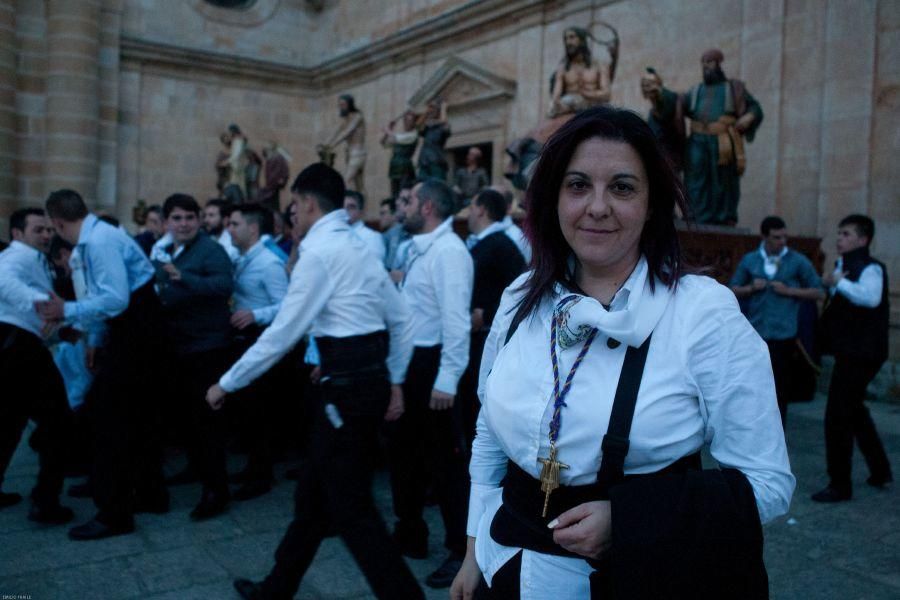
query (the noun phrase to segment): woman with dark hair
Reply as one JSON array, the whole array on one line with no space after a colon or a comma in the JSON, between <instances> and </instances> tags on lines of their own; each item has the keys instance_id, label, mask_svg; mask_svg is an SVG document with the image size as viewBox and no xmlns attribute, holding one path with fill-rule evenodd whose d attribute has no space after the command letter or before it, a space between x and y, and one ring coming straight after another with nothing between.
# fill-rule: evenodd
<instances>
[{"instance_id":1,"label":"woman with dark hair","mask_svg":"<svg viewBox=\"0 0 900 600\"><path fill-rule=\"evenodd\" d=\"M766 346L742 315L731 291L709 278L686 273L673 220L676 210L684 214L686 193L648 126L634 112L600 106L577 115L547 141L528 189L526 227L534 250L533 267L506 290L485 347L478 392L483 403L472 453L468 553L451 591L451 598L644 598L767 598L760 524L787 512L795 481L790 471ZM699 451L708 448L718 467L702 471Z\"/></svg>"}]
</instances>

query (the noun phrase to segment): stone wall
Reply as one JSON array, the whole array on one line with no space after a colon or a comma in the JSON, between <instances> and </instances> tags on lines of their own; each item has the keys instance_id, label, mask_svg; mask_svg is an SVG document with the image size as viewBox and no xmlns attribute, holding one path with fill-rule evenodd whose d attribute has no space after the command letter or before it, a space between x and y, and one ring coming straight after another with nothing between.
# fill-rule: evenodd
<instances>
[{"instance_id":1,"label":"stone wall","mask_svg":"<svg viewBox=\"0 0 900 600\"><path fill-rule=\"evenodd\" d=\"M500 181L502 147L537 124L548 104L548 79L563 55L562 32L567 25L587 26L599 37L608 37L600 22L613 24L622 39L613 93L613 102L645 113L638 78L646 66L654 66L672 89L683 90L700 80L699 54L710 45L724 50L726 74L744 80L767 114L755 142L749 145L739 225L754 230L764 214L782 213L796 234L824 237L823 248L831 261L836 221L851 210L870 213L879 224L874 251L888 263L894 291L900 289L900 172L892 163L900 148L900 1L881 0L258 0L248 11L228 11L199 0L0 0L0 220L15 206L41 203L47 192L64 184L79 188L94 206L128 220L131 206L139 197L155 204L176 190L204 198L214 193L213 161L219 149L218 135L229 122L239 123L255 146L275 138L293 155L293 171L315 159L314 146L338 126L336 95L353 92L368 124L367 193L376 200L388 194L387 151L379 147L379 129L402 111L412 97L440 93L448 97L453 134L449 147L490 142L495 157L492 178Z\"/></svg>"}]
</instances>

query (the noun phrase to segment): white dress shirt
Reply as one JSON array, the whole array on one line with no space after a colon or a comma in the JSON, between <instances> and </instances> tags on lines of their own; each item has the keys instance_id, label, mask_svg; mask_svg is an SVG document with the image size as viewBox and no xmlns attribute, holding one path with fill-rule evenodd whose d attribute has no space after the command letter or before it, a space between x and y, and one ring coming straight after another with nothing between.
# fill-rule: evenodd
<instances>
[{"instance_id":1,"label":"white dress shirt","mask_svg":"<svg viewBox=\"0 0 900 600\"><path fill-rule=\"evenodd\" d=\"M523 257L526 265L530 265L532 256L532 251L530 243L521 228L515 224L510 216L506 216L501 223L506 227L505 231L507 235L516 245Z\"/></svg>"},{"instance_id":2,"label":"white dress shirt","mask_svg":"<svg viewBox=\"0 0 900 600\"><path fill-rule=\"evenodd\" d=\"M38 250L15 239L6 250L0 253L0 321L30 331L41 338L42 320L35 310L34 302L48 300L53 289L50 271L45 255Z\"/></svg>"},{"instance_id":3,"label":"white dress shirt","mask_svg":"<svg viewBox=\"0 0 900 600\"><path fill-rule=\"evenodd\" d=\"M216 238L214 238L225 250L232 262L232 263L236 262L240 255L238 248L233 243L230 233L227 228L224 228L221 234Z\"/></svg>"},{"instance_id":4,"label":"white dress shirt","mask_svg":"<svg viewBox=\"0 0 900 600\"><path fill-rule=\"evenodd\" d=\"M474 273L473 261L465 245L453 230L451 216L431 233L414 235L407 256L404 279L401 283L401 291L408 305L413 311L414 333L414 345L421 347L442 346L439 370L433 389L455 396L458 382L468 363L471 323L470 310Z\"/></svg>"},{"instance_id":5,"label":"white dress shirt","mask_svg":"<svg viewBox=\"0 0 900 600\"><path fill-rule=\"evenodd\" d=\"M89 214L84 220L70 263L73 270L73 281L77 270L83 275L84 291L78 294L78 300L65 302L64 315L67 320L75 322L88 333L88 345L93 346L101 345L106 320L117 316L128 308L131 293L144 285L154 277L154 268L136 241L123 231L98 219L95 215ZM82 287L75 281L76 293Z\"/></svg>"},{"instance_id":6,"label":"white dress shirt","mask_svg":"<svg viewBox=\"0 0 900 600\"><path fill-rule=\"evenodd\" d=\"M259 240L244 254L240 256L235 265L235 285L233 297L235 310L252 310L256 325L267 325L273 321L283 298L288 288L288 280L283 261L265 245L264 240Z\"/></svg>"},{"instance_id":7,"label":"white dress shirt","mask_svg":"<svg viewBox=\"0 0 900 600\"><path fill-rule=\"evenodd\" d=\"M830 290L832 295L839 293L845 296L852 304L867 308L875 308L881 303L883 291L883 274L882 267L875 263L871 263L862 270L857 281L853 282L844 277L834 286ZM840 257L836 262L835 275L843 273L843 261Z\"/></svg>"},{"instance_id":8,"label":"white dress shirt","mask_svg":"<svg viewBox=\"0 0 900 600\"><path fill-rule=\"evenodd\" d=\"M366 226L362 220L360 220L350 226L351 230L360 240L364 242L369 250L380 262L384 263L386 251L385 244L382 235Z\"/></svg>"},{"instance_id":9,"label":"white dress shirt","mask_svg":"<svg viewBox=\"0 0 900 600\"><path fill-rule=\"evenodd\" d=\"M647 266L643 257L607 310L591 298L580 303L580 321L568 325L573 329L583 322L601 329L573 380L563 411L557 446L559 460L570 466L559 473L563 485L583 485L595 482L601 459L600 442L608 425L614 395L628 345L638 345L653 333L635 410L624 470L626 474L653 473L706 445L720 465L742 470L753 488L761 519L764 523L786 512L796 483L790 470L766 345L742 315L732 291L709 278L693 275L682 277L674 294L657 280L655 294L649 291ZM549 454L548 430L553 408L553 376L549 349L551 314L557 302L568 293L559 288L540 304L534 316L524 319L510 342L503 345L520 294L511 292L525 282L526 273L506 289L488 339L481 368L480 396L482 401L470 466L472 482L467 534L476 537L476 559L488 582L519 549L500 546L490 537L490 524L502 501L501 481L509 458L537 479L540 473L538 458ZM588 598L590 567L584 560L522 551L522 599ZM558 350L560 376L565 378L583 344ZM607 346L608 337L624 342L613 350Z\"/></svg>"},{"instance_id":10,"label":"white dress shirt","mask_svg":"<svg viewBox=\"0 0 900 600\"><path fill-rule=\"evenodd\" d=\"M392 384L402 384L412 351L412 321L409 309L379 261L368 252L365 245L350 231L345 210L341 209L325 215L312 226L299 247L299 259L292 272L288 289L274 320L255 343L218 382L227 393L245 387L273 366L308 332L317 337L344 337L368 334L388 329L390 336L390 351L386 362Z\"/></svg>"}]
</instances>

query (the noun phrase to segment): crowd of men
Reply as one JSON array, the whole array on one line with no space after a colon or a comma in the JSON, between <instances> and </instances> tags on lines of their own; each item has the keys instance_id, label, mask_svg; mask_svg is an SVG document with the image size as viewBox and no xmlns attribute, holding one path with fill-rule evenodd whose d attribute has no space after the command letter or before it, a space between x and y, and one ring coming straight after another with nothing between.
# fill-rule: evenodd
<instances>
[{"instance_id":1,"label":"crowd of men","mask_svg":"<svg viewBox=\"0 0 900 600\"><path fill-rule=\"evenodd\" d=\"M482 349L504 289L525 270L531 259L526 238L510 218L510 194L490 187L477 193L468 208L468 238L464 240L453 231L459 196L442 180L429 179L405 186L379 206L380 233L364 224L365 197L346 188L338 172L318 162L301 171L291 186L292 201L283 215L261 204L211 200L203 207L190 195L174 194L149 209L143 230L134 238L112 220L92 214L76 190L58 190L49 195L45 207L18 210L10 217L11 246L0 254L0 378L8 390L0 409L0 482L29 419L38 423L31 441L41 458L29 519L63 525L75 517L59 500L67 473L90 472L86 481L69 489L71 495L91 495L98 510L93 518L69 530L72 540L91 540L133 532L136 513L169 511L169 486L198 481L202 492L189 517L201 521L224 513L231 503L267 494L274 481L273 465L287 445L303 439L304 459L291 475L298 480L295 515L275 555L275 565L265 581L236 580L236 588L246 598L293 597L324 535L340 534L378 597L422 597L422 591L401 557L427 557L429 532L422 514L429 495L439 505L445 531L446 560L425 582L432 587L449 587L464 557L468 485L467 464L479 404L476 391ZM851 498L850 458L855 437L868 463L871 485L882 488L892 480L889 464L863 400L866 387L887 357L887 269L867 253L875 228L870 218L853 214L839 224L838 265L821 280L806 257L788 248L785 221L771 216L761 223L762 244L743 259L730 284L770 351L782 415L786 416L791 357L796 353L802 302L828 298L823 318L827 347L837 358L825 416L829 485L812 499L830 503ZM397 522L390 533L374 507L370 478L383 439ZM162 449L172 444L186 449L188 467L166 479ZM229 476L226 458L234 446L247 453L244 470ZM20 502L19 494L0 492L0 508Z\"/></svg>"}]
</instances>

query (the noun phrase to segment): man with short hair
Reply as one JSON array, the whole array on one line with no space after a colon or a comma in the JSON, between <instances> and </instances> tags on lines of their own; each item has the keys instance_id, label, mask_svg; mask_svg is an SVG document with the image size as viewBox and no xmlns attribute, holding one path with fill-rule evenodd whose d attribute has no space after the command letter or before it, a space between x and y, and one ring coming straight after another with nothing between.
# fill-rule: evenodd
<instances>
[{"instance_id":1,"label":"man with short hair","mask_svg":"<svg viewBox=\"0 0 900 600\"><path fill-rule=\"evenodd\" d=\"M162 237L165 232L164 219L162 213L162 207L158 205L152 205L146 209L146 218L143 229L144 230L134 237L146 255L149 257L154 244Z\"/></svg>"},{"instance_id":2,"label":"man with short hair","mask_svg":"<svg viewBox=\"0 0 900 600\"><path fill-rule=\"evenodd\" d=\"M403 410L402 384L411 349L410 313L382 267L370 257L363 243L351 232L343 206L345 194L343 179L334 169L317 162L300 172L291 188L296 211L295 224L303 238L297 264L278 314L252 347L207 392L207 402L214 408L222 407L226 394L246 387L278 362L308 331L315 337L321 358L321 403L315 407L309 456L299 468L294 519L276 551L276 565L261 584L239 578L234 585L243 598L292 598L324 537L334 529L341 536L378 598L423 598L422 592L388 535L372 499L372 454L376 448L380 421L396 419Z\"/></svg>"},{"instance_id":3,"label":"man with short hair","mask_svg":"<svg viewBox=\"0 0 900 600\"><path fill-rule=\"evenodd\" d=\"M58 235L75 246L71 261L76 300L65 302L55 295L46 301L37 303L38 312L46 320L76 322L88 332L87 366L96 371L89 398L94 440L93 496L98 512L92 520L69 531L69 537L76 540L92 540L134 531L134 511L164 512L168 510L168 493L163 483L160 451L157 437L156 400L153 393L159 376L158 361L164 350L160 327L160 305L153 286L153 267L137 243L123 231L105 223L89 212L81 196L73 190L63 189L49 194L46 210Z\"/></svg>"},{"instance_id":4,"label":"man with short hair","mask_svg":"<svg viewBox=\"0 0 900 600\"><path fill-rule=\"evenodd\" d=\"M466 549L467 451L459 403L455 403L459 380L468 362L471 324L470 309L473 281L473 263L464 243L453 231L453 216L457 209L453 191L442 180L428 179L413 188L409 201L405 203L405 228L413 235L400 287L402 294L413 312L415 346L404 388L406 409L390 439L391 473L395 512L398 518L394 534L405 555L422 558L427 555L428 529L422 517L427 485L433 480L446 531L445 545L450 553L443 565L428 577L426 583L433 587L449 587L460 566Z\"/></svg>"},{"instance_id":5,"label":"man with short hair","mask_svg":"<svg viewBox=\"0 0 900 600\"><path fill-rule=\"evenodd\" d=\"M493 185L490 189L494 190L501 194L505 200L506 214L501 222L504 227L505 235L515 244L523 258L526 267L530 266L532 255L532 251L530 243L523 231L514 221L511 214L514 196L512 191L504 185Z\"/></svg>"},{"instance_id":6,"label":"man with short hair","mask_svg":"<svg viewBox=\"0 0 900 600\"><path fill-rule=\"evenodd\" d=\"M229 229L233 242L241 254L235 266L232 326L235 330L235 345L240 355L257 340L263 329L273 321L288 287L288 277L284 267L284 260L262 241L263 232L270 228L273 214L260 204L246 204L235 207L230 216ZM279 379L274 368L242 392L241 419L249 444L247 464L239 477L241 485L232 496L237 500L246 500L263 495L270 490L273 478L271 435L276 417L275 402L278 395Z\"/></svg>"},{"instance_id":7,"label":"man with short hair","mask_svg":"<svg viewBox=\"0 0 900 600\"><path fill-rule=\"evenodd\" d=\"M364 242L369 249L371 254L383 264L386 251L381 234L367 227L363 219L365 199L362 193L352 190L345 191L344 206L352 232Z\"/></svg>"},{"instance_id":8,"label":"man with short hair","mask_svg":"<svg viewBox=\"0 0 900 600\"><path fill-rule=\"evenodd\" d=\"M203 227L207 234L220 244L226 252L229 258L232 262L236 261L239 255L237 248L233 245L228 228L228 220L233 205L228 201L214 198L209 200L203 210L202 219Z\"/></svg>"},{"instance_id":9,"label":"man with short hair","mask_svg":"<svg viewBox=\"0 0 900 600\"><path fill-rule=\"evenodd\" d=\"M63 524L74 517L72 510L58 503L66 468L67 446L72 420L63 379L42 339L53 330L53 324L44 322L35 310L35 302L48 300L53 294L51 271L45 254L49 249L52 230L43 210L38 208L26 208L15 211L10 217L10 247L0 253L0 380L3 386L3 399L0 403L0 484L29 419L35 420L44 435L38 450L40 465L37 480L31 494L32 504L28 519L47 524ZM0 509L18 503L21 499L20 494L0 492Z\"/></svg>"},{"instance_id":10,"label":"man with short hair","mask_svg":"<svg viewBox=\"0 0 900 600\"><path fill-rule=\"evenodd\" d=\"M867 484L882 490L893 482L890 464L872 418L864 404L867 386L875 377L888 355L889 301L889 285L885 266L870 255L870 245L875 232L874 221L866 215L851 214L839 222L836 248L840 256L833 271L822 278L829 291L829 298L820 321L825 352L834 355L835 360L825 413L825 433L827 468L830 481L824 489L812 495L812 500L825 503L845 501L852 497L851 471L854 438L871 472Z\"/></svg>"},{"instance_id":11,"label":"man with short hair","mask_svg":"<svg viewBox=\"0 0 900 600\"><path fill-rule=\"evenodd\" d=\"M768 346L776 387L776 393L783 426L786 422L789 386L792 375L790 365L793 356L798 350L797 344L798 320L801 300L818 300L824 297L820 280L811 262L803 255L787 247L787 226L779 216L768 216L761 222L760 229L762 240L758 249L745 255L742 259L730 282L731 288L737 297L745 300L745 315Z\"/></svg>"},{"instance_id":12,"label":"man with short hair","mask_svg":"<svg viewBox=\"0 0 900 600\"><path fill-rule=\"evenodd\" d=\"M167 336L171 344L171 389L175 398L175 413L182 423L191 425L185 440L188 448L189 472L198 476L202 484L201 500L189 515L193 520L205 520L225 511L230 496L227 484L225 445L225 426L222 415L211 410L204 401L205 391L229 361L231 340L229 300L234 287L231 262L221 246L200 230L200 206L193 197L185 194L173 194L167 198L163 206L164 214L173 237L173 244L165 250L173 259L169 262L155 262L157 286L165 320ZM176 476L175 481L180 482L188 477Z\"/></svg>"},{"instance_id":13,"label":"man with short hair","mask_svg":"<svg viewBox=\"0 0 900 600\"><path fill-rule=\"evenodd\" d=\"M384 242L385 252L384 265L389 270L397 269L403 264L398 261L399 249L402 243L410 238L410 234L404 229L401 216L402 211L398 211L397 203L394 198L388 198L381 201L379 214L380 220L379 224L382 230L382 237ZM407 187L407 196L409 191Z\"/></svg>"}]
</instances>

